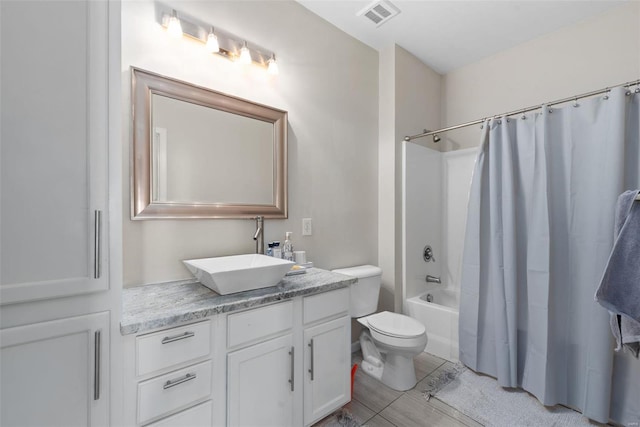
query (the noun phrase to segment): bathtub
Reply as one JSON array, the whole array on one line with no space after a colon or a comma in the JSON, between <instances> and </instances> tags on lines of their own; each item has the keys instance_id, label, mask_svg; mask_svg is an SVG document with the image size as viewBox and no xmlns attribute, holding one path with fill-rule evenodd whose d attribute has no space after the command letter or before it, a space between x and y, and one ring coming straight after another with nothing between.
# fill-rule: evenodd
<instances>
[{"instance_id":1,"label":"bathtub","mask_svg":"<svg viewBox=\"0 0 640 427\"><path fill-rule=\"evenodd\" d=\"M454 362L458 361L458 315L459 317L458 304L459 299L456 292L449 289L437 289L439 290L430 291L418 296L408 299L406 303L407 315L422 322L425 326L428 339L425 351L437 356ZM431 295L433 299L431 303L427 301L427 295Z\"/></svg>"}]
</instances>

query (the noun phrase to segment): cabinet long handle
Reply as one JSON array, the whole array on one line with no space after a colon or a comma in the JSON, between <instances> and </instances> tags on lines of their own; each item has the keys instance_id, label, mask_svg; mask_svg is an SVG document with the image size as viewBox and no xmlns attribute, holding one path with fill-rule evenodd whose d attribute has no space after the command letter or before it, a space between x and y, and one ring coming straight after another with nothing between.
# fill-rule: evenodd
<instances>
[{"instance_id":1,"label":"cabinet long handle","mask_svg":"<svg viewBox=\"0 0 640 427\"><path fill-rule=\"evenodd\" d=\"M192 380L196 378L196 373L188 373L183 377L178 379L172 380L168 380L163 386L164 389L168 389L188 381Z\"/></svg>"},{"instance_id":2,"label":"cabinet long handle","mask_svg":"<svg viewBox=\"0 0 640 427\"><path fill-rule=\"evenodd\" d=\"M95 210L94 215L94 278L97 279L101 277L101 250L102 220L102 214L101 210Z\"/></svg>"},{"instance_id":3,"label":"cabinet long handle","mask_svg":"<svg viewBox=\"0 0 640 427\"><path fill-rule=\"evenodd\" d=\"M100 396L100 368L101 338L101 331L97 330L94 334L94 400L99 400Z\"/></svg>"},{"instance_id":4,"label":"cabinet long handle","mask_svg":"<svg viewBox=\"0 0 640 427\"><path fill-rule=\"evenodd\" d=\"M170 342L178 341L183 339L190 338L195 336L195 332L185 332L185 333L178 335L169 337L169 336L163 338L161 342L163 344L172 343Z\"/></svg>"},{"instance_id":5,"label":"cabinet long handle","mask_svg":"<svg viewBox=\"0 0 640 427\"><path fill-rule=\"evenodd\" d=\"M289 350L289 354L291 357L290 380L289 378L290 388L293 393L294 389L295 372L294 367L294 355L295 349L292 345L290 352Z\"/></svg>"},{"instance_id":6,"label":"cabinet long handle","mask_svg":"<svg viewBox=\"0 0 640 427\"><path fill-rule=\"evenodd\" d=\"M310 348L310 368L308 371L310 374L310 378L312 382L314 379L314 341L312 338L310 342L308 345Z\"/></svg>"}]
</instances>

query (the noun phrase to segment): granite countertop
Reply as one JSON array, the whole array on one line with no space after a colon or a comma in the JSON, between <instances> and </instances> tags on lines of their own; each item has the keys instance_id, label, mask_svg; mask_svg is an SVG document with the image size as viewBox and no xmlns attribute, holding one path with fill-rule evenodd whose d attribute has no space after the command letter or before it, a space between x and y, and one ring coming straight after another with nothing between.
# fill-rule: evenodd
<instances>
[{"instance_id":1,"label":"granite countertop","mask_svg":"<svg viewBox=\"0 0 640 427\"><path fill-rule=\"evenodd\" d=\"M316 268L309 268L305 274L287 276L276 286L226 295L217 294L194 279L125 288L123 292L123 310L120 325L121 334L125 335L143 332L158 328L176 326L182 323L200 319L213 315L253 307L267 303L292 298L298 296L315 294L345 287L356 282L356 278Z\"/></svg>"}]
</instances>

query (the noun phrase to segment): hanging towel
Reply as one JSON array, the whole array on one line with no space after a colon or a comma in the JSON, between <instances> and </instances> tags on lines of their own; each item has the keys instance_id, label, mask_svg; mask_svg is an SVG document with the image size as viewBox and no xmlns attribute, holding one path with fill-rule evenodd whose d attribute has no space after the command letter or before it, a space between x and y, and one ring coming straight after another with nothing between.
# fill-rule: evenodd
<instances>
[{"instance_id":1,"label":"hanging towel","mask_svg":"<svg viewBox=\"0 0 640 427\"><path fill-rule=\"evenodd\" d=\"M601 282L595 296L596 301L609 310L612 333L616 339L618 352L624 346L637 357L640 351L640 202L635 201L640 190L627 191L619 196L616 207L615 230L615 243Z\"/></svg>"}]
</instances>

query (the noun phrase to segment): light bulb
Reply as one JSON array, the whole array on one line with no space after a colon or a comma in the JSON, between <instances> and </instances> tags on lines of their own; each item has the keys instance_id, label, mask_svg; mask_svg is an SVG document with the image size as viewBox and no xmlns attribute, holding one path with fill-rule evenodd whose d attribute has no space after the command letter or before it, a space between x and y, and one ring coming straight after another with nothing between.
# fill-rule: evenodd
<instances>
[{"instance_id":1,"label":"light bulb","mask_svg":"<svg viewBox=\"0 0 640 427\"><path fill-rule=\"evenodd\" d=\"M212 27L211 30L208 36L206 44L206 48L208 52L213 53L218 53L220 49L218 39L214 32Z\"/></svg>"},{"instance_id":2,"label":"light bulb","mask_svg":"<svg viewBox=\"0 0 640 427\"><path fill-rule=\"evenodd\" d=\"M250 52L245 41L243 46L240 50L239 63L246 65L251 64L252 60Z\"/></svg>"},{"instance_id":3,"label":"light bulb","mask_svg":"<svg viewBox=\"0 0 640 427\"><path fill-rule=\"evenodd\" d=\"M175 38L179 38L182 37L183 33L180 21L177 16L176 10L173 10L170 18L169 19L167 30L170 35Z\"/></svg>"},{"instance_id":4,"label":"light bulb","mask_svg":"<svg viewBox=\"0 0 640 427\"><path fill-rule=\"evenodd\" d=\"M277 75L279 72L278 65L275 58L275 54L272 54L272 55L268 62L268 73L272 75Z\"/></svg>"}]
</instances>

